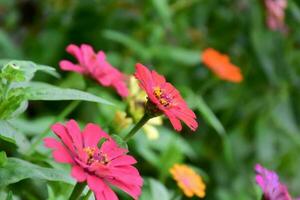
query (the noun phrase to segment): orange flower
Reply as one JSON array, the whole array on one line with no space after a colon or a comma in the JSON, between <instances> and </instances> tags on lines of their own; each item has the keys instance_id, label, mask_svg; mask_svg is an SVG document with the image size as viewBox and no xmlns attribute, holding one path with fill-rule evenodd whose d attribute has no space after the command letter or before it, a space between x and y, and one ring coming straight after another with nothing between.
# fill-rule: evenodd
<instances>
[{"instance_id":1,"label":"orange flower","mask_svg":"<svg viewBox=\"0 0 300 200\"><path fill-rule=\"evenodd\" d=\"M226 55L220 53L214 49L210 48L203 50L202 57L202 62L210 69L221 79L233 82L240 82L244 79L239 68L230 62L230 58Z\"/></svg>"},{"instance_id":2,"label":"orange flower","mask_svg":"<svg viewBox=\"0 0 300 200\"><path fill-rule=\"evenodd\" d=\"M184 194L188 197L192 197L195 195L201 198L205 197L205 189L206 187L202 179L194 170L187 166L183 164L175 164L170 170L170 172L175 180L176 180L179 187L183 190Z\"/></svg>"}]
</instances>

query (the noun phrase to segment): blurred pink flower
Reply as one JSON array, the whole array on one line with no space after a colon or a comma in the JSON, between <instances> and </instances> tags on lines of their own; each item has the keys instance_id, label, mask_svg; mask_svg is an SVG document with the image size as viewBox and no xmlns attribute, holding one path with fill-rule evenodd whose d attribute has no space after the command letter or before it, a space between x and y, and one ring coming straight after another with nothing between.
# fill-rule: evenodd
<instances>
[{"instance_id":1,"label":"blurred pink flower","mask_svg":"<svg viewBox=\"0 0 300 200\"><path fill-rule=\"evenodd\" d=\"M284 21L285 17L285 10L287 6L287 0L264 0L265 3L267 15L267 23L268 27L272 30L279 30L285 32L287 29Z\"/></svg>"},{"instance_id":2,"label":"blurred pink flower","mask_svg":"<svg viewBox=\"0 0 300 200\"><path fill-rule=\"evenodd\" d=\"M62 60L59 64L62 70L71 71L90 76L103 86L111 87L115 88L115 89L120 96L124 97L128 96L128 89L126 85L126 76L119 71L115 68L106 60L106 56L104 52L100 51L96 54L91 46L83 43L80 47L73 44L67 45L66 51L72 55L78 60L78 64L75 64L67 60Z\"/></svg>"},{"instance_id":3,"label":"blurred pink flower","mask_svg":"<svg viewBox=\"0 0 300 200\"><path fill-rule=\"evenodd\" d=\"M44 140L45 146L53 150L52 155L57 162L70 164L72 167L71 174L78 182L82 182L86 181L88 186L94 193L97 200L118 200L118 198L110 187L112 185L117 187L127 193L135 199L137 199L141 193L141 188L143 181L137 169L131 165L136 164L136 161L132 156L126 155L127 151L126 149L119 148L115 141L97 125L92 123L88 124L82 132L75 120L71 120L64 125L57 123L52 126L52 131L59 137L60 141L53 138L45 138ZM104 140L100 148L98 142Z\"/></svg>"},{"instance_id":4,"label":"blurred pink flower","mask_svg":"<svg viewBox=\"0 0 300 200\"><path fill-rule=\"evenodd\" d=\"M256 177L256 183L260 186L263 191L263 199L266 200L292 200L285 185L281 183L280 183L278 175L273 171L268 170L258 164L257 163L255 167Z\"/></svg>"},{"instance_id":5,"label":"blurred pink flower","mask_svg":"<svg viewBox=\"0 0 300 200\"><path fill-rule=\"evenodd\" d=\"M182 127L181 122L182 120L191 130L195 131L198 126L195 113L189 108L187 104L181 96L179 92L173 85L166 81L164 77L155 71L151 71L143 65L137 62L136 67L135 77L139 80L139 85L147 94L149 99L148 103L150 102L152 106L154 111L158 114L163 113L168 117L175 130L181 131Z\"/></svg>"}]
</instances>

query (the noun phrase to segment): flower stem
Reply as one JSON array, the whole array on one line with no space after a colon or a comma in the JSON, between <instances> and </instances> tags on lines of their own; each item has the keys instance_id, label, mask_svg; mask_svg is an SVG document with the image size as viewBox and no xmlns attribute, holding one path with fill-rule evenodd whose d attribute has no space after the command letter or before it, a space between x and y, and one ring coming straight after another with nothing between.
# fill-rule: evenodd
<instances>
[{"instance_id":1,"label":"flower stem","mask_svg":"<svg viewBox=\"0 0 300 200\"><path fill-rule=\"evenodd\" d=\"M79 105L80 101L72 101L59 115L55 118L51 124L57 123L56 122L61 120L71 113L75 108ZM44 132L37 136L36 140L34 142L29 149L25 154L27 155L31 155L34 152L35 148L39 145L42 140L47 134L50 131L51 127L49 126Z\"/></svg>"},{"instance_id":2,"label":"flower stem","mask_svg":"<svg viewBox=\"0 0 300 200\"><path fill-rule=\"evenodd\" d=\"M80 183L78 182L75 186L69 198L69 200L78 200L86 185L86 183Z\"/></svg>"},{"instance_id":3,"label":"flower stem","mask_svg":"<svg viewBox=\"0 0 300 200\"><path fill-rule=\"evenodd\" d=\"M92 193L92 191L90 189L87 194L84 196L83 200L88 200L90 196Z\"/></svg>"},{"instance_id":4,"label":"flower stem","mask_svg":"<svg viewBox=\"0 0 300 200\"><path fill-rule=\"evenodd\" d=\"M131 130L124 138L125 143L126 142L135 135L138 130L142 127L143 127L143 125L147 123L147 121L151 118L148 114L144 114L144 115L140 120Z\"/></svg>"}]
</instances>

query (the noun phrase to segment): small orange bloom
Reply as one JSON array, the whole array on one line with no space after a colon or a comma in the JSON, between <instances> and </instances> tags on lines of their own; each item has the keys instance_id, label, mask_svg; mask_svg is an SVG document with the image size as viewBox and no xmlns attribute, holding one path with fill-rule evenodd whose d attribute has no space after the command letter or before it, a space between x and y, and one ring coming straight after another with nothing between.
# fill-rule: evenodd
<instances>
[{"instance_id":1,"label":"small orange bloom","mask_svg":"<svg viewBox=\"0 0 300 200\"><path fill-rule=\"evenodd\" d=\"M239 68L230 62L230 58L226 55L220 53L214 49L210 48L203 50L202 57L202 62L210 69L221 79L233 82L240 82L244 79Z\"/></svg>"},{"instance_id":2,"label":"small orange bloom","mask_svg":"<svg viewBox=\"0 0 300 200\"><path fill-rule=\"evenodd\" d=\"M188 197L192 197L195 195L201 198L205 197L205 188L206 188L205 184L202 179L194 170L187 166L183 164L175 164L170 170L170 172L175 180L176 180L179 187L183 190L184 194Z\"/></svg>"}]
</instances>

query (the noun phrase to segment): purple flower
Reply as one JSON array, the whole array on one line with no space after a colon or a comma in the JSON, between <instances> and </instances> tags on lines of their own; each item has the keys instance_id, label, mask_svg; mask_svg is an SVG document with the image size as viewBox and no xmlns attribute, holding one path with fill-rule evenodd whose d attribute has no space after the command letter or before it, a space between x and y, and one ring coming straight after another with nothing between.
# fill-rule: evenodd
<instances>
[{"instance_id":1,"label":"purple flower","mask_svg":"<svg viewBox=\"0 0 300 200\"><path fill-rule=\"evenodd\" d=\"M278 175L273 171L268 170L261 166L260 164L256 164L255 168L256 176L256 183L260 186L263 191L263 200L292 200L292 199L289 194L286 186L280 182Z\"/></svg>"}]
</instances>

